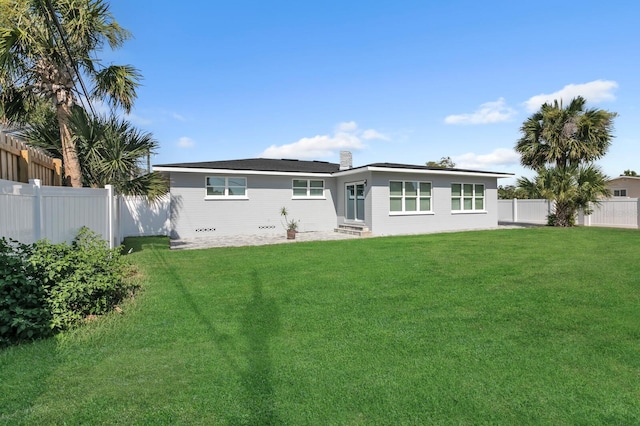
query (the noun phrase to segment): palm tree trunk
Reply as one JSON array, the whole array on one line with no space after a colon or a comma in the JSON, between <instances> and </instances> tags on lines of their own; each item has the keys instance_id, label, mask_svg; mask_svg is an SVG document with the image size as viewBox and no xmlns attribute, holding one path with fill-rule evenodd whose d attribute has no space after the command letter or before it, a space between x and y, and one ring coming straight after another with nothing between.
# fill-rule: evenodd
<instances>
[{"instance_id":1,"label":"palm tree trunk","mask_svg":"<svg viewBox=\"0 0 640 426\"><path fill-rule=\"evenodd\" d=\"M555 217L554 226L563 227L569 227L574 225L575 210L570 203L562 202L556 202L555 213Z\"/></svg>"},{"instance_id":2,"label":"palm tree trunk","mask_svg":"<svg viewBox=\"0 0 640 426\"><path fill-rule=\"evenodd\" d=\"M79 160L75 144L72 137L69 127L69 118L71 115L71 108L67 102L62 102L56 106L56 114L60 130L60 134L63 160L64 170L64 175L65 183L73 187L82 187L82 174Z\"/></svg>"},{"instance_id":3,"label":"palm tree trunk","mask_svg":"<svg viewBox=\"0 0 640 426\"><path fill-rule=\"evenodd\" d=\"M38 60L35 67L39 80L36 85L40 92L45 93L49 95L56 111L56 116L60 131L60 138L63 161L64 173L64 184L74 187L82 187L82 174L79 160L75 144L69 126L72 108L75 103L74 95L72 89L74 87L73 72L73 68L64 64L55 63L44 58Z\"/></svg>"}]
</instances>

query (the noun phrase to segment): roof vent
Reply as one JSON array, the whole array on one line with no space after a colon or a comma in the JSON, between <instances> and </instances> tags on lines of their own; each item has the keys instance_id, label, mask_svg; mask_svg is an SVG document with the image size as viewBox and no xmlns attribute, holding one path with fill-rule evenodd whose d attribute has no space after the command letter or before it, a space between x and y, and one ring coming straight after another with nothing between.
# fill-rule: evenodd
<instances>
[{"instance_id":1,"label":"roof vent","mask_svg":"<svg viewBox=\"0 0 640 426\"><path fill-rule=\"evenodd\" d=\"M339 170L344 170L351 169L352 167L352 153L349 151L340 151L340 165Z\"/></svg>"}]
</instances>

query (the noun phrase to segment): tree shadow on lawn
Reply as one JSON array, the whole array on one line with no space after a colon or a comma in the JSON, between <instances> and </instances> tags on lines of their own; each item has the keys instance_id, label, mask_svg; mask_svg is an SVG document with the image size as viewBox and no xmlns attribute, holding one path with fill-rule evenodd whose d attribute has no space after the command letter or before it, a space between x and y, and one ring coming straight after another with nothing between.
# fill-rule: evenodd
<instances>
[{"instance_id":1,"label":"tree shadow on lawn","mask_svg":"<svg viewBox=\"0 0 640 426\"><path fill-rule=\"evenodd\" d=\"M240 378L244 393L245 403L248 415L235 415L230 418L231 423L271 425L281 423L275 409L272 363L269 345L271 339L278 334L280 326L278 305L271 299L267 298L263 295L263 285L256 270L252 270L252 292L250 301L245 306L241 324L241 332L247 339L246 357L247 361L246 368L241 368L236 361L231 353L225 348L229 343L229 336L219 331L198 305L195 298L184 285L180 276L166 261L160 253L156 252L158 264L165 268L166 274L170 275L178 290L183 297L185 302L196 315L198 319L206 328L223 359Z\"/></svg>"},{"instance_id":2,"label":"tree shadow on lawn","mask_svg":"<svg viewBox=\"0 0 640 426\"><path fill-rule=\"evenodd\" d=\"M277 335L280 328L279 316L279 310L274 301L264 297L262 286L258 273L254 270L252 274L252 298L245 308L242 323L242 334L246 337L248 345L247 351L248 369L242 373L242 379L251 415L250 424L259 424L270 425L280 423L275 409L274 392L272 380L272 361L269 346L270 339Z\"/></svg>"},{"instance_id":3,"label":"tree shadow on lawn","mask_svg":"<svg viewBox=\"0 0 640 426\"><path fill-rule=\"evenodd\" d=\"M130 252L139 252L144 250L155 249L169 249L169 242L168 237L162 236L156 236L154 237L126 237L122 245L122 253L126 254Z\"/></svg>"}]
</instances>

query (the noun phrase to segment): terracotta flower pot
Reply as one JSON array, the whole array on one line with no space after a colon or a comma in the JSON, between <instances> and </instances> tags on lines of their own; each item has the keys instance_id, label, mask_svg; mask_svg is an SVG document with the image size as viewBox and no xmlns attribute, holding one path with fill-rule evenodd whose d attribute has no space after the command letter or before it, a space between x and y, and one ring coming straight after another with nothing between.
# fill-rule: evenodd
<instances>
[{"instance_id":1,"label":"terracotta flower pot","mask_svg":"<svg viewBox=\"0 0 640 426\"><path fill-rule=\"evenodd\" d=\"M296 231L294 230L287 230L287 239L295 239L296 233Z\"/></svg>"}]
</instances>

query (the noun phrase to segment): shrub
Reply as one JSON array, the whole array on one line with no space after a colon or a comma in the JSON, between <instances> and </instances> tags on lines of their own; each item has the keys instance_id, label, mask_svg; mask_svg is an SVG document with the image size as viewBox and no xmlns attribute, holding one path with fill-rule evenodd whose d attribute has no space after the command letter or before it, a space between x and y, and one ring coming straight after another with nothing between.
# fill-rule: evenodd
<instances>
[{"instance_id":1,"label":"shrub","mask_svg":"<svg viewBox=\"0 0 640 426\"><path fill-rule=\"evenodd\" d=\"M88 228L82 228L72 243L53 244L43 239L31 245L3 242L0 248L0 274L4 277L0 283L0 335L1 345L48 336L52 333L75 326L89 315L102 315L113 309L115 305L134 292L136 286L128 276L132 269L118 249L109 249L105 241Z\"/></svg>"},{"instance_id":2,"label":"shrub","mask_svg":"<svg viewBox=\"0 0 640 426\"><path fill-rule=\"evenodd\" d=\"M50 326L51 314L46 305L46 290L37 279L35 270L28 260L32 247L2 238L0 242L0 347L16 343L50 335L52 331Z\"/></svg>"},{"instance_id":3,"label":"shrub","mask_svg":"<svg viewBox=\"0 0 640 426\"><path fill-rule=\"evenodd\" d=\"M35 268L41 275L40 279L48 290L46 301L52 315L51 326L54 330L61 330L74 326L89 315L101 315L107 313L118 303L134 291L135 285L127 281L127 274L130 268L118 249L109 249L106 242L86 227L81 229L71 245L65 244L52 244L44 240L37 242L31 261Z\"/></svg>"}]
</instances>

